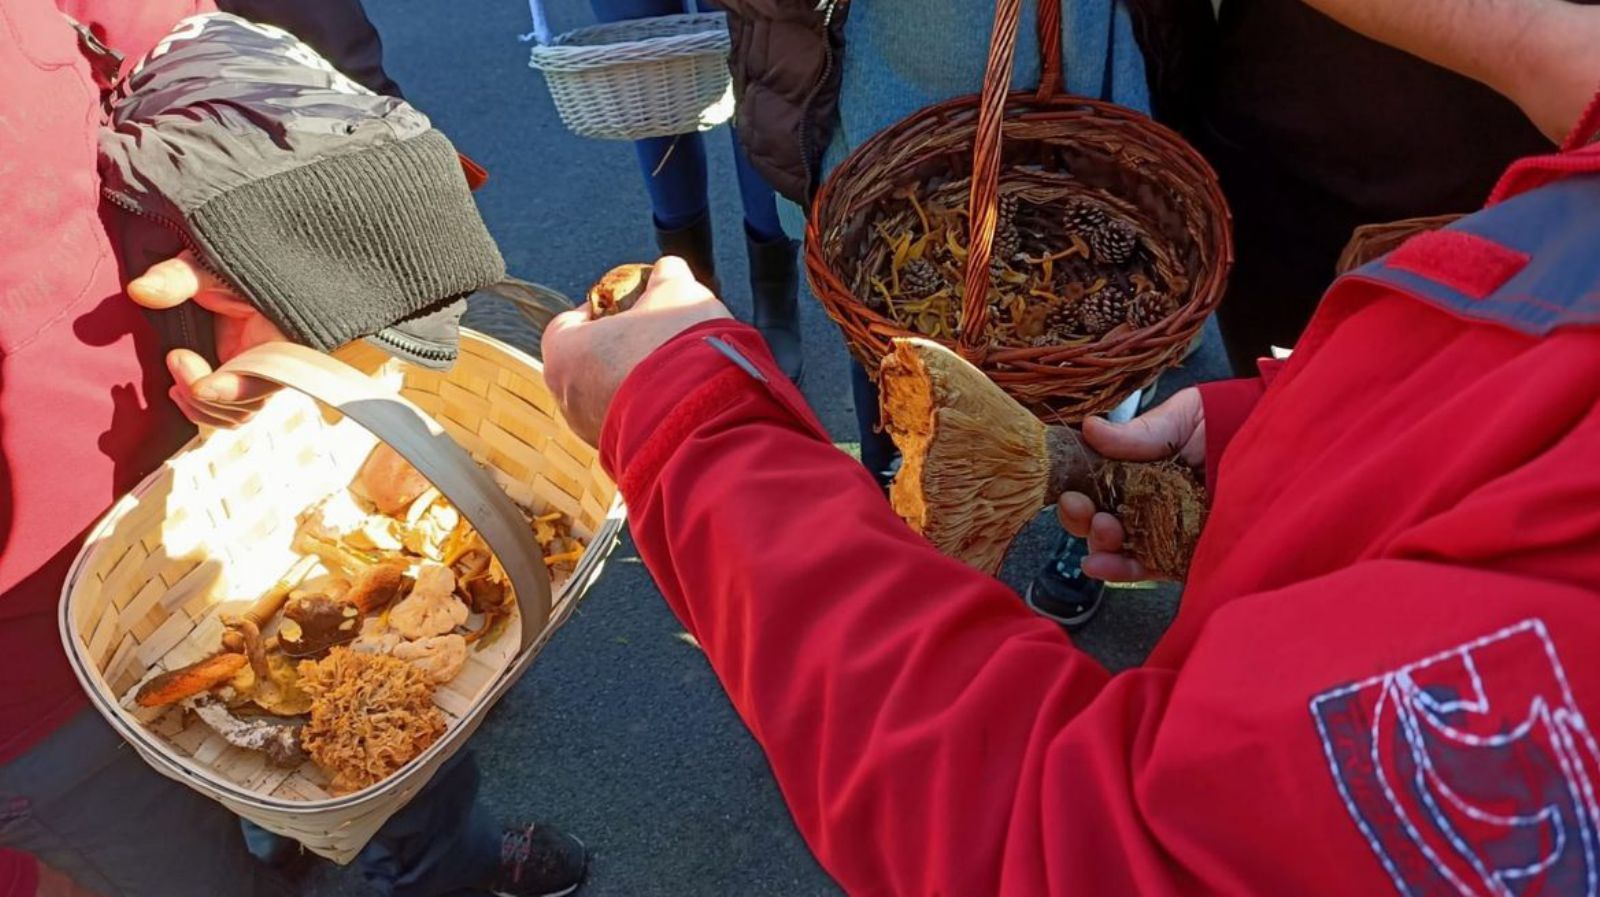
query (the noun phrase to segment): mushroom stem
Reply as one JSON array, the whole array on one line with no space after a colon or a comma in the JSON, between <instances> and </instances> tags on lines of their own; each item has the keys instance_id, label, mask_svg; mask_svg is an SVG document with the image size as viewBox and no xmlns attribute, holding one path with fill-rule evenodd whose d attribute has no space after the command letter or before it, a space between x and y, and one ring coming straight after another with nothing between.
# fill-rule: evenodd
<instances>
[{"instance_id":1,"label":"mushroom stem","mask_svg":"<svg viewBox=\"0 0 1600 897\"><path fill-rule=\"evenodd\" d=\"M1083 492L1122 518L1130 552L1152 572L1184 574L1204 521L1206 494L1188 470L1173 462L1134 463L1109 461L1093 451L1073 428L1046 426L975 367L941 344L922 338L898 338L880 366L881 409L885 427L902 453L902 467L890 491L895 510L944 553L992 574L997 572L1014 537L1046 506L1068 491Z\"/></svg>"}]
</instances>

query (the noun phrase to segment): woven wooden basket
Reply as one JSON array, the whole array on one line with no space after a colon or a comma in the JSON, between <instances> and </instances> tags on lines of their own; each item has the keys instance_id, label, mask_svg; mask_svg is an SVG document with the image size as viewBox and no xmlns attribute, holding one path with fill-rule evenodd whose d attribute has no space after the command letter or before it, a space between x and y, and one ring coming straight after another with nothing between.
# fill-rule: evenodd
<instances>
[{"instance_id":1,"label":"woven wooden basket","mask_svg":"<svg viewBox=\"0 0 1600 897\"><path fill-rule=\"evenodd\" d=\"M593 451L566 429L534 358L486 336L463 330L461 358L447 374L407 365L359 342L338 352L339 361L287 343L256 348L229 362L228 368L286 384L245 426L204 433L115 505L92 531L66 580L59 622L69 659L95 707L156 770L217 800L236 813L340 863L347 862L473 733L494 701L513 684L597 576L623 525L623 505ZM148 671L185 665L217 650L223 612L236 612L282 577L297 559L290 547L298 512L350 481L379 437L412 463L477 529L507 572L521 610L508 628L435 695L450 728L435 744L388 780L352 794L330 796L324 774L309 762L294 770L271 767L260 753L234 748L181 708L138 708L125 698ZM570 577L553 585L519 507L532 512L564 511L588 547Z\"/></svg>"},{"instance_id":2,"label":"woven wooden basket","mask_svg":"<svg viewBox=\"0 0 1600 897\"><path fill-rule=\"evenodd\" d=\"M1338 260L1336 273L1343 274L1362 266L1391 251L1414 236L1448 226L1460 218L1460 214L1439 215L1404 219L1392 222L1364 225L1356 229Z\"/></svg>"},{"instance_id":3,"label":"woven wooden basket","mask_svg":"<svg viewBox=\"0 0 1600 897\"><path fill-rule=\"evenodd\" d=\"M1110 409L1186 355L1221 296L1232 260L1230 217L1213 171L1176 133L1129 109L1061 93L1060 1L1040 0L1038 14L1042 78L1037 92L1011 92L1010 87L1021 0L998 0L982 93L928 106L872 137L838 166L816 195L807 227L806 264L812 288L842 330L854 356L873 372L895 336L928 335L941 340L981 367L996 383L1047 421L1069 423ZM1023 232L1025 250L1052 252L1069 244L1060 212L1076 198L1089 198L1132 223L1177 309L1150 327L1122 325L1104 337L1042 346L999 346L988 344L989 267L1000 193L1012 193L1055 214L1034 217L1034 230ZM958 339L914 333L870 307L867 265L881 239L874 227L908 191L924 197L966 180L969 228Z\"/></svg>"},{"instance_id":4,"label":"woven wooden basket","mask_svg":"<svg viewBox=\"0 0 1600 897\"><path fill-rule=\"evenodd\" d=\"M631 19L588 26L550 37L541 0L530 0L536 44L530 55L530 66L543 73L560 118L573 133L589 138L633 140L706 131L731 119L734 101L728 61L730 38L723 13L692 13Z\"/></svg>"}]
</instances>

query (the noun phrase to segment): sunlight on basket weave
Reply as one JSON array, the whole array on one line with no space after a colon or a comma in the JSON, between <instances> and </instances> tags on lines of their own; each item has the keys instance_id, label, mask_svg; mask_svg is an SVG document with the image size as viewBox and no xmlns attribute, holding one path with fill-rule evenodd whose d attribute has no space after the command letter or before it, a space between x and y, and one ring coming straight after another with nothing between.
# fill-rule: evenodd
<instances>
[{"instance_id":1,"label":"sunlight on basket weave","mask_svg":"<svg viewBox=\"0 0 1600 897\"><path fill-rule=\"evenodd\" d=\"M157 770L218 800L231 810L338 862L348 862L387 818L402 807L478 725L489 707L572 611L614 545L624 520L620 500L593 451L566 429L534 358L495 340L463 329L461 358L449 372L433 372L392 359L361 343L340 351L337 357L388 384L432 416L523 510L539 514L557 508L570 516L587 549L571 577L555 583L549 620L516 620L490 648L473 654L465 670L437 693L436 702L450 720L450 729L435 747L381 784L335 799L326 792L327 778L310 762L296 769L271 768L260 753L235 748L178 708L140 709L122 700L152 666L179 667L214 652L221 633L220 613L251 601L287 571L297 557L290 547L298 513L325 494L346 487L377 439L356 423L288 388L277 393L249 424L199 437L117 504L96 527L68 577L62 609L63 636L76 670L96 707ZM539 637L520 657L521 626L539 626Z\"/></svg>"}]
</instances>

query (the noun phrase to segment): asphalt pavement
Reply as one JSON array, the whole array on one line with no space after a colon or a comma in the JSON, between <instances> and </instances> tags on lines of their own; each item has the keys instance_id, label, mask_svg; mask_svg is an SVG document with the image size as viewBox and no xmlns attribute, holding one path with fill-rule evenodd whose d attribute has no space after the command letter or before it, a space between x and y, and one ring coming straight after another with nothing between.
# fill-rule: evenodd
<instances>
[{"instance_id":1,"label":"asphalt pavement","mask_svg":"<svg viewBox=\"0 0 1600 897\"><path fill-rule=\"evenodd\" d=\"M667 609L630 542L623 541L587 599L519 684L503 698L472 742L483 770L483 800L504 821L547 820L581 836L595 853L588 897L671 895L838 895L794 829L763 756L724 696L703 656ZM529 10L520 0L366 0L385 43L387 67L413 102L491 174L479 203L513 273L575 296L611 265L655 256L647 200L628 144L580 139L562 127L540 75L527 67ZM1168 588L1119 592L1078 642L1117 669L1139 662L1170 621L1178 596ZM856 438L844 352L837 331L813 299L803 306L807 396L836 441L849 450ZM706 135L720 277L735 314L748 316L742 230L726 127ZM1044 518L1018 541L1003 576L1019 587L1044 563L1057 529ZM468 324L529 348L532 334L510 310L482 304L469 311ZM1224 374L1214 331L1186 368L1163 377L1162 390ZM324 865L313 874L307 893L319 897L371 894L354 870ZM552 27L560 31L591 22L586 2L546 0Z\"/></svg>"}]
</instances>

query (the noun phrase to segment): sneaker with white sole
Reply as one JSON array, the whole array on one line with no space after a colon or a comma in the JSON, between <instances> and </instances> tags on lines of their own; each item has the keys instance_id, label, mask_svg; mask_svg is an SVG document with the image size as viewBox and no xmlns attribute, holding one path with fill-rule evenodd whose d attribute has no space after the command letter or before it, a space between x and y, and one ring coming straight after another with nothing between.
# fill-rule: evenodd
<instances>
[{"instance_id":1,"label":"sneaker with white sole","mask_svg":"<svg viewBox=\"0 0 1600 897\"><path fill-rule=\"evenodd\" d=\"M576 838L547 825L530 824L520 828L508 829L502 837L500 873L492 890L497 897L565 897L574 893L580 888L586 876L588 864L588 853L583 843Z\"/></svg>"}]
</instances>

